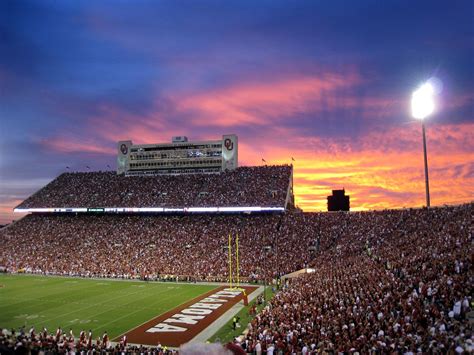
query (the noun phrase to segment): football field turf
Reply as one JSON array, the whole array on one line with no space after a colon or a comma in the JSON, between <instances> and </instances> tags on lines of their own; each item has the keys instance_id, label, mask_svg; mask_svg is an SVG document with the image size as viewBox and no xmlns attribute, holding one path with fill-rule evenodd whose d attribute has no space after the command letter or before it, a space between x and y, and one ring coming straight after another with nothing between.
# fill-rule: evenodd
<instances>
[{"instance_id":1,"label":"football field turf","mask_svg":"<svg viewBox=\"0 0 474 355\"><path fill-rule=\"evenodd\" d=\"M0 327L9 329L24 326L27 332L33 325L38 333L45 326L49 333L54 333L59 325L67 335L71 328L77 338L82 328L86 331L92 329L94 338L102 335L105 330L111 339L177 306L217 287L213 285L188 284L168 282L167 283L111 280L103 279L88 279L23 275L12 275L0 274Z\"/></svg>"}]
</instances>

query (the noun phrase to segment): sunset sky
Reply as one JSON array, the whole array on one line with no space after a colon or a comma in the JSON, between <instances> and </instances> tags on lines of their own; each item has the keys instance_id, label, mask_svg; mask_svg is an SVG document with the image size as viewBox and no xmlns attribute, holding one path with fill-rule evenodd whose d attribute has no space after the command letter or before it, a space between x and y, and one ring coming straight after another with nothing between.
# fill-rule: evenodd
<instances>
[{"instance_id":1,"label":"sunset sky","mask_svg":"<svg viewBox=\"0 0 474 355\"><path fill-rule=\"evenodd\" d=\"M115 169L116 141L130 138L135 143L169 142L174 135L187 135L191 140L219 139L222 134L234 133L239 136L239 165L260 165L262 157L270 164L290 163L294 157L296 204L306 211L325 210L330 190L345 187L354 210L419 207L425 203L421 125L410 115L410 95L421 83L433 76L440 84L435 113L427 120L427 137L432 206L473 201L474 192L474 4L472 0L434 1L392 0L322 1L144 1L31 1L0 1L0 224L19 217L11 212L13 207L69 167L74 171L101 170Z\"/></svg>"}]
</instances>

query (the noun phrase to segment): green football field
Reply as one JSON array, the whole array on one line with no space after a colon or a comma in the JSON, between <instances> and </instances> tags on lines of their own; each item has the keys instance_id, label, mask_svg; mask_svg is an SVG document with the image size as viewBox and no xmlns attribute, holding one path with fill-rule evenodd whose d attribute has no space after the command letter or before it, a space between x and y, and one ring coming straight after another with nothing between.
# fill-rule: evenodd
<instances>
[{"instance_id":1,"label":"green football field","mask_svg":"<svg viewBox=\"0 0 474 355\"><path fill-rule=\"evenodd\" d=\"M22 275L10 275L0 274L0 327L9 329L25 326L27 332L32 325L38 331L47 326L48 333L54 333L59 325L68 334L71 327L76 338L82 329L87 330L92 329L94 338L100 336L107 331L111 339L187 301L213 289L218 286L188 284L129 281L119 281L103 279L87 279Z\"/></svg>"}]
</instances>

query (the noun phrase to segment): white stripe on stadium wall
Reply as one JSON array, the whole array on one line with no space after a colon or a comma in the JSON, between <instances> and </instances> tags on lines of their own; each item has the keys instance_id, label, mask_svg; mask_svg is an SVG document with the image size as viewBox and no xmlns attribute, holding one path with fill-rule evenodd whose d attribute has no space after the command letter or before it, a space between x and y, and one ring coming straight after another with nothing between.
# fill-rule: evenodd
<instances>
[{"instance_id":1,"label":"white stripe on stadium wall","mask_svg":"<svg viewBox=\"0 0 474 355\"><path fill-rule=\"evenodd\" d=\"M199 207L177 208L146 207L134 208L127 207L105 208L15 208L13 212L24 213L29 213L33 212L42 213L83 213L87 212L112 213L173 213L179 212L186 213L209 213L232 212L282 212L286 209L283 207L263 207L259 206L245 207L236 206L238 207Z\"/></svg>"}]
</instances>

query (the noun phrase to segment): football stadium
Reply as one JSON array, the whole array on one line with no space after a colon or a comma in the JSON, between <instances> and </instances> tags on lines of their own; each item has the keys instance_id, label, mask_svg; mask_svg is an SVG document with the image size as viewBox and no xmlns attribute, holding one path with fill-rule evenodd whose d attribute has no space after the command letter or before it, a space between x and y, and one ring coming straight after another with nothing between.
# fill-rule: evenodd
<instances>
[{"instance_id":1,"label":"football stadium","mask_svg":"<svg viewBox=\"0 0 474 355\"><path fill-rule=\"evenodd\" d=\"M130 141L117 142L117 171L64 172L17 206L14 211L29 214L0 230L0 321L3 343L1 352L10 350L8 341L20 341L16 348L33 352L174 353L179 347L200 346L210 342L223 343L234 353L355 353L446 352L470 341L472 334L472 233L473 203L453 206L361 212L304 212L294 206L293 165L238 166L238 136L225 134L220 140L191 142L185 137L174 137L172 143L135 145Z\"/></svg>"}]
</instances>

